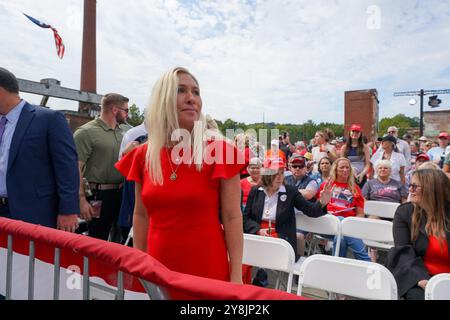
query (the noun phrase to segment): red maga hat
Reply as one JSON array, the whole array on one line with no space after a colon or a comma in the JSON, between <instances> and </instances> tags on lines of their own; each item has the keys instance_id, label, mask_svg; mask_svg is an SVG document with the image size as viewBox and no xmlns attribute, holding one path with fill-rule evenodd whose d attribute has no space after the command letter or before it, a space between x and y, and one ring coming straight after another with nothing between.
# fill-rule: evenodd
<instances>
[{"instance_id":1,"label":"red maga hat","mask_svg":"<svg viewBox=\"0 0 450 320\"><path fill-rule=\"evenodd\" d=\"M285 169L286 165L283 159L279 157L269 157L264 160L262 169L261 170L261 174L270 175L276 174L280 168Z\"/></svg>"},{"instance_id":2,"label":"red maga hat","mask_svg":"<svg viewBox=\"0 0 450 320\"><path fill-rule=\"evenodd\" d=\"M438 136L438 138L442 138L447 139L449 138L448 134L445 132L441 132Z\"/></svg>"},{"instance_id":3,"label":"red maga hat","mask_svg":"<svg viewBox=\"0 0 450 320\"><path fill-rule=\"evenodd\" d=\"M350 131L356 131L361 132L362 130L362 129L361 125L357 124L352 124L351 128L350 126Z\"/></svg>"},{"instance_id":4,"label":"red maga hat","mask_svg":"<svg viewBox=\"0 0 450 320\"><path fill-rule=\"evenodd\" d=\"M430 159L428 155L424 153L422 153L416 156L416 161L420 159L424 159L426 161L430 161Z\"/></svg>"}]
</instances>

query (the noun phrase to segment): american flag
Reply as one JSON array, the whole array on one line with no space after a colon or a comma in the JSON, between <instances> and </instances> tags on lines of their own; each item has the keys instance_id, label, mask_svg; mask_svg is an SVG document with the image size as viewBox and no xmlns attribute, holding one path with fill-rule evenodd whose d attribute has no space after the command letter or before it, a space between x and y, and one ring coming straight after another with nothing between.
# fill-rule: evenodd
<instances>
[{"instance_id":1,"label":"american flag","mask_svg":"<svg viewBox=\"0 0 450 320\"><path fill-rule=\"evenodd\" d=\"M37 25L42 28L49 28L53 31L55 42L58 57L61 59L63 58L65 50L65 47L63 43L62 39L59 35L57 30L50 25L44 23L24 13L23 13L27 18Z\"/></svg>"}]
</instances>

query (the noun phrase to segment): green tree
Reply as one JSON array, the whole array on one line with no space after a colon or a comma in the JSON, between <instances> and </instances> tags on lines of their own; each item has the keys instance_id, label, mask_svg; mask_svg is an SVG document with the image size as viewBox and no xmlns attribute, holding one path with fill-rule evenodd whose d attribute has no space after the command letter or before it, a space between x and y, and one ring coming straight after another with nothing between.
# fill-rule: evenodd
<instances>
[{"instance_id":1,"label":"green tree","mask_svg":"<svg viewBox=\"0 0 450 320\"><path fill-rule=\"evenodd\" d=\"M407 116L403 114L398 114L391 118L384 118L380 120L379 125L379 130L378 135L382 136L387 133L387 129L392 126L398 127L399 131L398 135L400 137L407 132L410 128L414 128L419 126L419 119L416 117L412 118Z\"/></svg>"},{"instance_id":2,"label":"green tree","mask_svg":"<svg viewBox=\"0 0 450 320\"><path fill-rule=\"evenodd\" d=\"M128 120L127 122L134 127L135 126L140 125L144 120L144 113L140 111L140 109L134 104L129 107Z\"/></svg>"}]
</instances>

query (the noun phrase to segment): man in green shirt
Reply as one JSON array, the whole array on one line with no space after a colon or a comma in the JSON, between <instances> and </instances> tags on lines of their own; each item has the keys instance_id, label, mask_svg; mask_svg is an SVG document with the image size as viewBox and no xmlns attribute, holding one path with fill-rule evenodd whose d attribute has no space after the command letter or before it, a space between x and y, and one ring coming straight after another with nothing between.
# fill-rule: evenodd
<instances>
[{"instance_id":1,"label":"man in green shirt","mask_svg":"<svg viewBox=\"0 0 450 320\"><path fill-rule=\"evenodd\" d=\"M120 235L117 231L117 219L120 210L123 178L121 174L115 169L114 165L118 160L119 149L124 133L131 127L125 123L128 115L128 98L116 93L108 93L101 100L101 113L99 117L85 124L77 129L74 134L74 138L77 150L81 182L79 191L80 203L80 217L88 222L88 234L96 238L107 240L112 230L111 240L120 242Z\"/></svg>"}]
</instances>

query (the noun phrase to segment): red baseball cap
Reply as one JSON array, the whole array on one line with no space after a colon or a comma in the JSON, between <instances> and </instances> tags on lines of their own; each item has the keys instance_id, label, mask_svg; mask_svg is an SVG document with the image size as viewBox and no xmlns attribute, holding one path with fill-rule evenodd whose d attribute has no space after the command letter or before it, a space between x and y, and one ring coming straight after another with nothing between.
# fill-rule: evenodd
<instances>
[{"instance_id":1,"label":"red baseball cap","mask_svg":"<svg viewBox=\"0 0 450 320\"><path fill-rule=\"evenodd\" d=\"M356 131L361 132L362 130L362 129L361 125L357 124L352 124L352 127L351 125L350 131Z\"/></svg>"},{"instance_id":2,"label":"red baseball cap","mask_svg":"<svg viewBox=\"0 0 450 320\"><path fill-rule=\"evenodd\" d=\"M438 138L441 138L448 139L448 134L445 132L441 132L438 136Z\"/></svg>"},{"instance_id":3,"label":"red baseball cap","mask_svg":"<svg viewBox=\"0 0 450 320\"><path fill-rule=\"evenodd\" d=\"M430 161L430 159L428 155L424 153L422 153L416 156L416 160L420 159L424 159L426 161Z\"/></svg>"},{"instance_id":4,"label":"red baseball cap","mask_svg":"<svg viewBox=\"0 0 450 320\"><path fill-rule=\"evenodd\" d=\"M279 157L269 157L264 160L262 169L261 170L261 174L266 175L272 175L277 173L280 168L281 168L285 169L286 165L283 159Z\"/></svg>"}]
</instances>

